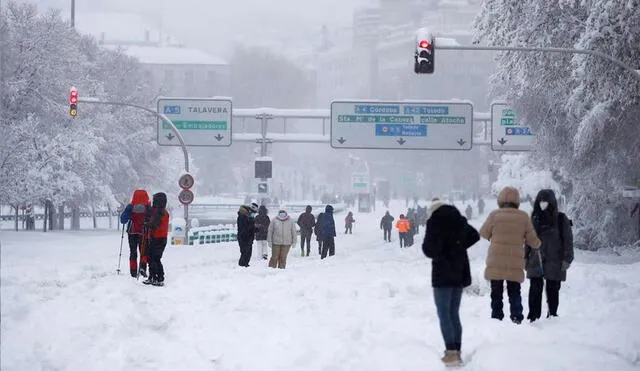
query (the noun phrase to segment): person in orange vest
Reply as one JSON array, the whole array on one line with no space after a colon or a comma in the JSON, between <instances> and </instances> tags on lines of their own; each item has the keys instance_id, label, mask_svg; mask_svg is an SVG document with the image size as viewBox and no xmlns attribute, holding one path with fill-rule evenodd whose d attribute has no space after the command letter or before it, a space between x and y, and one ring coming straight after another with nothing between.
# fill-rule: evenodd
<instances>
[{"instance_id":1,"label":"person in orange vest","mask_svg":"<svg viewBox=\"0 0 640 371\"><path fill-rule=\"evenodd\" d=\"M167 201L167 197L165 193L160 192L153 195L153 202L151 208L149 217L148 238L149 243L147 252L149 264L149 278L142 283L149 285L160 286L164 286L164 271L161 259L166 246L169 226L169 214L166 209Z\"/></svg>"},{"instance_id":2,"label":"person in orange vest","mask_svg":"<svg viewBox=\"0 0 640 371\"><path fill-rule=\"evenodd\" d=\"M406 219L404 214L401 214L398 221L396 223L396 228L398 229L399 233L400 247L402 248L406 246L406 240L407 234L409 231L411 227L411 225L408 219Z\"/></svg>"}]
</instances>

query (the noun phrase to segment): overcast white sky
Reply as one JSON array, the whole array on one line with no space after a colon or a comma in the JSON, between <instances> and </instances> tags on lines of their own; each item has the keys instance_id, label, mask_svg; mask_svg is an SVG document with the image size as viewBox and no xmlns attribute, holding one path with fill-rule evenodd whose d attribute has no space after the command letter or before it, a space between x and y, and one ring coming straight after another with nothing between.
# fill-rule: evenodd
<instances>
[{"instance_id":1,"label":"overcast white sky","mask_svg":"<svg viewBox=\"0 0 640 371\"><path fill-rule=\"evenodd\" d=\"M251 44L251 37L261 41L266 38L282 38L278 35L303 35L319 31L322 24L335 25L351 23L353 11L357 6L369 4L376 0L76 0L76 9L79 16L86 11L130 11L160 17L166 29L191 45L200 44L201 49L225 53L234 40L239 39ZM41 5L62 8L67 11L72 0L22 0L32 2L37 2Z\"/></svg>"}]
</instances>

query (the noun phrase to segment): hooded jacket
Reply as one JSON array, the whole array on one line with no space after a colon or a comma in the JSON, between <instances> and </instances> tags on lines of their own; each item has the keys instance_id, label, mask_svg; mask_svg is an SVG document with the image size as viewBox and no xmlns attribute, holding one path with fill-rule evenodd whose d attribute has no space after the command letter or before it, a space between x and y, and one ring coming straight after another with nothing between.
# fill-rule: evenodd
<instances>
[{"instance_id":1,"label":"hooded jacket","mask_svg":"<svg viewBox=\"0 0 640 371\"><path fill-rule=\"evenodd\" d=\"M322 239L322 229L324 214L322 211L321 213L319 213L316 220L316 224L314 227L314 232L316 235L316 240L321 241Z\"/></svg>"},{"instance_id":2,"label":"hooded jacket","mask_svg":"<svg viewBox=\"0 0 640 371\"><path fill-rule=\"evenodd\" d=\"M543 189L537 195L535 201L531 219L535 230L542 242L540 249L540 258L537 254L530 246L525 246L526 269L528 278L543 277L550 280L562 281L566 281L566 270L562 270L562 262L569 264L573 261L574 254L573 249L573 237L571 227L571 222L567 216L558 210L558 203L554 192L549 189ZM541 201L549 202L546 210L542 210L540 206ZM540 260L542 260L542 270L540 266Z\"/></svg>"},{"instance_id":3,"label":"hooded jacket","mask_svg":"<svg viewBox=\"0 0 640 371\"><path fill-rule=\"evenodd\" d=\"M506 187L498 194L498 204L500 208L491 212L482 226L479 233L481 237L490 241L490 245L486 261L485 278L489 280L505 280L523 283L525 277L524 272L525 265L524 246L526 244L534 248L539 248L540 242L529 217L524 211L519 210L519 194L516 188Z\"/></svg>"},{"instance_id":4,"label":"hooded jacket","mask_svg":"<svg viewBox=\"0 0 640 371\"><path fill-rule=\"evenodd\" d=\"M132 198L131 203L126 206L120 217L121 224L127 224L127 230L128 234L137 234L142 235L144 230L144 224L150 205L149 196L146 190L139 189L134 191Z\"/></svg>"},{"instance_id":5,"label":"hooded jacket","mask_svg":"<svg viewBox=\"0 0 640 371\"><path fill-rule=\"evenodd\" d=\"M239 243L252 243L254 239L255 235L255 228L254 221L250 214L250 211L248 207L243 205L239 208L237 220L237 239Z\"/></svg>"},{"instance_id":6,"label":"hooded jacket","mask_svg":"<svg viewBox=\"0 0 640 371\"><path fill-rule=\"evenodd\" d=\"M258 210L258 214L255 219L255 240L259 241L263 241L267 239L267 235L269 226L271 221L267 214L268 214L267 208L263 205L261 205Z\"/></svg>"},{"instance_id":7,"label":"hooded jacket","mask_svg":"<svg viewBox=\"0 0 640 371\"><path fill-rule=\"evenodd\" d=\"M323 215L321 232L322 240L324 240L335 237L336 235L335 223L333 215L334 208L330 205L325 206L325 211Z\"/></svg>"},{"instance_id":8,"label":"hooded jacket","mask_svg":"<svg viewBox=\"0 0 640 371\"><path fill-rule=\"evenodd\" d=\"M169 214L166 209L167 201L166 193L160 192L153 195L153 201L150 212L149 225L149 229L150 237L156 239L167 238L169 226Z\"/></svg>"},{"instance_id":9,"label":"hooded jacket","mask_svg":"<svg viewBox=\"0 0 640 371\"><path fill-rule=\"evenodd\" d=\"M431 281L433 287L468 287L471 283L470 268L467 249L475 244L479 239L479 234L460 213L456 207L442 203L432 205L430 209L431 216L427 221L427 228L422 247L423 252L427 257L432 259L432 273Z\"/></svg>"},{"instance_id":10,"label":"hooded jacket","mask_svg":"<svg viewBox=\"0 0 640 371\"><path fill-rule=\"evenodd\" d=\"M301 214L300 215L297 222L298 226L303 230L311 231L316 224L316 221L314 215L310 212L312 211L312 207L311 206L307 206L305 212Z\"/></svg>"},{"instance_id":11,"label":"hooded jacket","mask_svg":"<svg viewBox=\"0 0 640 371\"><path fill-rule=\"evenodd\" d=\"M285 215L283 218L279 215L275 216L271 222L268 229L267 240L269 246L280 245L291 246L295 246L297 242L297 230L294 222L285 211Z\"/></svg>"}]
</instances>

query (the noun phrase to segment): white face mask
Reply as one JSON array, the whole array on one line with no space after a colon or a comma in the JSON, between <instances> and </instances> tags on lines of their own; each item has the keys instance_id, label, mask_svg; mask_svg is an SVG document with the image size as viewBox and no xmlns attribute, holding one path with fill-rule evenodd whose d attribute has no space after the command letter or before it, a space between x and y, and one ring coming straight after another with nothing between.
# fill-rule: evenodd
<instances>
[{"instance_id":1,"label":"white face mask","mask_svg":"<svg viewBox=\"0 0 640 371\"><path fill-rule=\"evenodd\" d=\"M547 209L548 205L549 205L548 202L545 201L541 201L540 203L540 207L543 211Z\"/></svg>"}]
</instances>

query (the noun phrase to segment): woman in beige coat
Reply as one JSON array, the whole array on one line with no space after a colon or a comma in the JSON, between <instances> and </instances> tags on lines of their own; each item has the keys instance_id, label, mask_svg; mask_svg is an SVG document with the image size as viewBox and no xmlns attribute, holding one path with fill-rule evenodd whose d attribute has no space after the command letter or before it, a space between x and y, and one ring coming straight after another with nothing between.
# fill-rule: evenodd
<instances>
[{"instance_id":1,"label":"woman in beige coat","mask_svg":"<svg viewBox=\"0 0 640 371\"><path fill-rule=\"evenodd\" d=\"M520 199L518 190L512 187L505 187L499 192L498 201L499 209L492 211L479 231L481 237L491 241L486 262L485 279L491 280L491 304L492 312L491 317L501 320L504 318L503 307L503 300L504 280L506 283L510 306L510 319L515 323L519 324L523 319L523 309L521 299L520 287L525 278L524 271L525 267L524 244L538 249L541 243L536 234L529 216L523 211L519 210Z\"/></svg>"},{"instance_id":2,"label":"woman in beige coat","mask_svg":"<svg viewBox=\"0 0 640 371\"><path fill-rule=\"evenodd\" d=\"M296 245L297 241L297 235L296 224L289 216L286 211L280 210L275 218L274 217L269 225L267 235L267 241L272 250L272 254L269 263L269 267L276 268L285 269L287 256L290 249Z\"/></svg>"}]
</instances>

